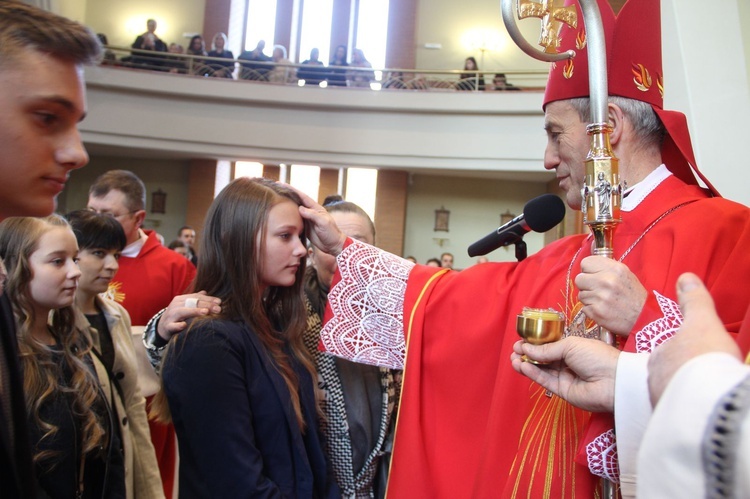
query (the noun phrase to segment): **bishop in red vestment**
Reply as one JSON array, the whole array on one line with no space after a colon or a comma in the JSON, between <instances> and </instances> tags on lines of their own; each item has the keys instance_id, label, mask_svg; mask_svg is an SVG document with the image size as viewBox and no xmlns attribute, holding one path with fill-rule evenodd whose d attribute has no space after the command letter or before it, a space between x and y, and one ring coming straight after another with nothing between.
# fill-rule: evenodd
<instances>
[{"instance_id":1,"label":"bishop in red vestment","mask_svg":"<svg viewBox=\"0 0 750 499\"><path fill-rule=\"evenodd\" d=\"M629 0L616 19L606 0L600 2L608 50L609 94L623 99L611 101L608 112L613 128L611 139L625 186L621 223L616 230L614 260L591 256L592 239L584 234L561 239L520 263L478 265L459 273L417 265L348 238L345 243L310 239L338 254L338 270L331 289L321 343L328 352L357 361L405 369L388 492L388 498L597 497L600 478L618 482L617 447L611 419L579 410L513 371L509 359L516 341L515 320L524 307L553 308L565 314L567 335L590 336L595 322L618 334L620 349L646 352L672 336L682 322L675 295L675 281L686 270L701 276L716 302L718 312L728 330L737 331L748 304L748 292L737 286L737 275L750 276L750 210L722 198L696 168L684 114L662 110L659 0ZM580 106L570 99L589 96L585 53L577 56L572 64L553 66L545 96L545 126L549 135L544 167L555 169L570 207L580 208L583 162L589 146ZM667 134L662 143L658 132L644 133L633 113L622 110L633 104L657 115ZM562 38L585 52L585 26L564 30ZM304 216L321 225L317 210L302 210ZM709 188L698 187L697 174Z\"/></svg>"}]
</instances>

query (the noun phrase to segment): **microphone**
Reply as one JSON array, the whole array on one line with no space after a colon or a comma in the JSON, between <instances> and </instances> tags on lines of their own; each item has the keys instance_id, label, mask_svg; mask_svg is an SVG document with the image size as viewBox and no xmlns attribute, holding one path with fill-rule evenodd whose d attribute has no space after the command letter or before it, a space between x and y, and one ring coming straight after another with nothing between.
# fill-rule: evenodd
<instances>
[{"instance_id":1,"label":"microphone","mask_svg":"<svg viewBox=\"0 0 750 499\"><path fill-rule=\"evenodd\" d=\"M531 200L524 206L523 213L513 219L478 241L469 246L468 253L470 257L484 255L498 248L519 242L525 234L531 231L538 232L546 232L560 223L565 215L565 206L563 202L558 196L551 194L544 194Z\"/></svg>"}]
</instances>

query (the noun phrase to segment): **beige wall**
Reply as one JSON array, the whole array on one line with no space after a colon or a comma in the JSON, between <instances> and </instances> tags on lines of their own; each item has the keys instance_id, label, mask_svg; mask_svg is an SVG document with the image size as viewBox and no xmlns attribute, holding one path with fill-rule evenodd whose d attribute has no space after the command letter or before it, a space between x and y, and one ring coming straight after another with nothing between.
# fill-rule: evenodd
<instances>
[{"instance_id":1,"label":"beige wall","mask_svg":"<svg viewBox=\"0 0 750 499\"><path fill-rule=\"evenodd\" d=\"M739 19L740 29L742 35L745 61L747 61L746 66L747 78L750 82L750 2L738 2Z\"/></svg>"},{"instance_id":2,"label":"beige wall","mask_svg":"<svg viewBox=\"0 0 750 499\"><path fill-rule=\"evenodd\" d=\"M417 19L416 52L417 68L442 69L462 69L465 58L473 55L480 64L480 69L502 72L520 71L534 69L546 71L548 67L545 63L533 60L521 52L508 36L501 18L499 0L477 0L470 2L457 2L453 0L420 0ZM540 22L536 20L526 20L518 25L532 42L539 34ZM491 48L485 52L483 66L481 62L481 51L476 48L483 38L487 45ZM428 43L439 43L442 49L428 49L423 46Z\"/></svg>"},{"instance_id":3,"label":"beige wall","mask_svg":"<svg viewBox=\"0 0 750 499\"><path fill-rule=\"evenodd\" d=\"M96 32L105 33L108 37L110 44L118 46L130 46L137 36L145 31L147 18L157 19L157 34L167 43L174 42L186 45L188 40L182 35L188 33L201 33L203 27L205 0L161 0L157 2L152 0L86 0L85 23L92 27ZM78 3L74 0L57 0L62 3Z\"/></svg>"},{"instance_id":4,"label":"beige wall","mask_svg":"<svg viewBox=\"0 0 750 499\"><path fill-rule=\"evenodd\" d=\"M750 88L748 84L748 34L741 31L749 26L747 0L714 0L709 8L696 0L662 0L662 17L665 87L665 108L679 110L686 113L698 165L702 171L723 196L749 205L747 161L743 159L742 145L747 142L747 118L750 114Z\"/></svg>"},{"instance_id":5,"label":"beige wall","mask_svg":"<svg viewBox=\"0 0 750 499\"><path fill-rule=\"evenodd\" d=\"M71 19L81 22L88 23L86 19L86 9L89 2L88 0L50 0L50 10L51 10Z\"/></svg>"},{"instance_id":6,"label":"beige wall","mask_svg":"<svg viewBox=\"0 0 750 499\"><path fill-rule=\"evenodd\" d=\"M485 236L500 225L500 215L508 210L517 215L522 213L526 201L546 192L545 183L517 182L416 174L409 179L404 248L404 256L415 256L420 264L429 258L438 256L445 251L454 254L454 264L456 268L465 268L473 264L476 259L468 257L467 249L470 244ZM435 210L443 207L450 211L449 232L435 232ZM530 233L525 236L529 256L543 247L545 237L541 234ZM498 249L488 255L491 261L515 261L514 247ZM444 239L441 246L438 238Z\"/></svg>"},{"instance_id":7,"label":"beige wall","mask_svg":"<svg viewBox=\"0 0 750 499\"><path fill-rule=\"evenodd\" d=\"M85 168L72 172L71 177L59 200L58 212L63 213L74 210L86 208L88 197L88 190L91 184L101 174L112 169L128 169L140 177L146 187L147 214L145 226L155 230L163 235L167 244L176 237L178 229L185 224L187 211L188 173L189 162L185 161L135 158L93 156L90 162ZM165 214L151 214L151 193L159 189L167 193Z\"/></svg>"}]
</instances>

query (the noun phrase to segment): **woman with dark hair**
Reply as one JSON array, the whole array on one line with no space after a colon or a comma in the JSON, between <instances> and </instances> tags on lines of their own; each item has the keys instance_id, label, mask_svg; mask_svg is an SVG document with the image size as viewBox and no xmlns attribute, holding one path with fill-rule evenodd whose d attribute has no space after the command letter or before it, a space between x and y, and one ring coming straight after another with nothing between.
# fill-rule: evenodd
<instances>
[{"instance_id":1,"label":"woman with dark hair","mask_svg":"<svg viewBox=\"0 0 750 499\"><path fill-rule=\"evenodd\" d=\"M335 479L344 497L385 497L392 433L392 418L398 393L395 377L400 378L400 374L385 368L350 362L319 351L318 346L327 297L337 267L336 258L311 246L310 253L312 265L308 266L305 278L305 292L309 302L307 328L305 339L308 348L315 359L319 382L324 394L322 405L324 416L321 423L326 439L326 453L331 463ZM366 212L356 204L329 196L323 206L330 213L340 230L348 236L371 245L375 244L375 226Z\"/></svg>"},{"instance_id":2,"label":"woman with dark hair","mask_svg":"<svg viewBox=\"0 0 750 499\"><path fill-rule=\"evenodd\" d=\"M347 86L347 69L344 69L349 65L347 62L347 54L348 48L344 45L339 45L334 52L333 56L329 64L329 68L327 80L329 86Z\"/></svg>"},{"instance_id":3,"label":"woman with dark hair","mask_svg":"<svg viewBox=\"0 0 750 499\"><path fill-rule=\"evenodd\" d=\"M207 54L205 48L205 42L201 34L197 34L191 37L186 53L189 55L200 56L206 56Z\"/></svg>"},{"instance_id":4,"label":"woman with dark hair","mask_svg":"<svg viewBox=\"0 0 750 499\"><path fill-rule=\"evenodd\" d=\"M461 73L459 82L457 84L456 88L459 90L478 90L483 91L485 87L484 75L477 73L479 70L476 59L472 56L466 58L464 68L463 68L465 72Z\"/></svg>"},{"instance_id":5,"label":"woman with dark hair","mask_svg":"<svg viewBox=\"0 0 750 499\"><path fill-rule=\"evenodd\" d=\"M238 178L221 191L209 209L201 239L198 272L193 286L221 299L221 313L193 319L187 331L172 338L161 368L168 408L160 401L160 417L171 416L177 432L180 454L180 492L182 497L336 497L340 493L330 478L318 426L314 365L303 343L307 312L301 295L306 264L305 227L299 210L300 198L290 189L270 180Z\"/></svg>"},{"instance_id":6,"label":"woman with dark hair","mask_svg":"<svg viewBox=\"0 0 750 499\"><path fill-rule=\"evenodd\" d=\"M437 267L442 267L442 264L439 258L431 258L427 260L425 264L428 266Z\"/></svg>"},{"instance_id":7,"label":"woman with dark hair","mask_svg":"<svg viewBox=\"0 0 750 499\"><path fill-rule=\"evenodd\" d=\"M126 236L119 222L112 217L85 210L78 210L66 215L78 243L78 266L81 273L76 293L75 322L77 328L89 336L93 347L92 351L99 362L94 363L99 380L106 380L110 390L105 391L113 408L122 439L122 446L125 465L125 483L129 496L140 498L163 498L163 489L153 445L151 441L146 412L146 404L138 383L138 371L136 353L132 342L131 321L127 311L113 299L104 298L110 283L119 268L118 261L120 254L126 243Z\"/></svg>"},{"instance_id":8,"label":"woman with dark hair","mask_svg":"<svg viewBox=\"0 0 750 499\"><path fill-rule=\"evenodd\" d=\"M205 49L205 42L201 34L197 34L192 36L186 50L186 54L192 56L207 56L207 53ZM187 62L190 74L199 74L205 77L206 73L205 60L201 58L196 57L185 61Z\"/></svg>"},{"instance_id":9,"label":"woman with dark hair","mask_svg":"<svg viewBox=\"0 0 750 499\"><path fill-rule=\"evenodd\" d=\"M56 214L41 219L28 217L9 218L0 223L0 255L7 268L6 293L10 299L17 325L18 346L23 370L25 396L39 497L62 498L126 498L126 488L121 435L108 399L109 379L97 377L95 366L98 360L92 353L90 338L75 326L75 293L81 273L76 263L78 250L76 239L67 222Z\"/></svg>"}]
</instances>

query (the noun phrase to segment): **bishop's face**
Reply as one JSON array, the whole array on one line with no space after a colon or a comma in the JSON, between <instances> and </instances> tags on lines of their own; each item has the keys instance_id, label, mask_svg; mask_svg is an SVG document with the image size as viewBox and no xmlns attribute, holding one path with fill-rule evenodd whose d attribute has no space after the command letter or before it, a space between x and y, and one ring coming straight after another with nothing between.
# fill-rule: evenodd
<instances>
[{"instance_id":1,"label":"bishop's face","mask_svg":"<svg viewBox=\"0 0 750 499\"><path fill-rule=\"evenodd\" d=\"M545 109L545 128L547 135L547 144L544 157L544 167L548 170L554 169L561 189L565 192L566 202L573 209L580 209L582 204L582 189L584 181L584 163L590 147L590 139L586 132L586 124L581 120L577 110L568 101L556 101L548 104Z\"/></svg>"}]
</instances>

